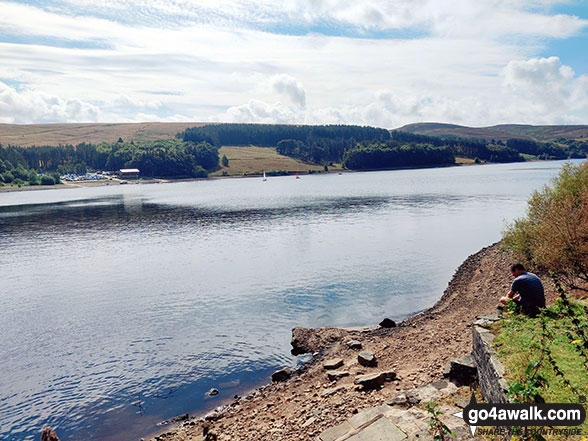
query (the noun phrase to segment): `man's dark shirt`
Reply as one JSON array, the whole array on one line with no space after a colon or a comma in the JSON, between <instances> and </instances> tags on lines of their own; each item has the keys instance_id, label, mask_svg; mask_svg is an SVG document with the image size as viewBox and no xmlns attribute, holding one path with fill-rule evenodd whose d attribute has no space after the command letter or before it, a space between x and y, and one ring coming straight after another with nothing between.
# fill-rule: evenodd
<instances>
[{"instance_id":1,"label":"man's dark shirt","mask_svg":"<svg viewBox=\"0 0 588 441\"><path fill-rule=\"evenodd\" d=\"M540 308L545 307L545 302L544 289L541 281L534 273L525 272L514 279L511 290L521 295L520 302L525 312L534 315L538 313Z\"/></svg>"}]
</instances>

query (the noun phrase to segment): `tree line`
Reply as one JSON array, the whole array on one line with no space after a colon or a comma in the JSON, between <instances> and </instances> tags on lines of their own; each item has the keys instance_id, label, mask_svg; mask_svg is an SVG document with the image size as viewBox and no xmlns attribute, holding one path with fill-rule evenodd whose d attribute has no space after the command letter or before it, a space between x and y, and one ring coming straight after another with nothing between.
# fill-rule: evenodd
<instances>
[{"instance_id":1,"label":"tree line","mask_svg":"<svg viewBox=\"0 0 588 441\"><path fill-rule=\"evenodd\" d=\"M116 142L58 146L8 147L0 149L0 183L35 183L59 181L59 175L71 173L83 174L90 170L116 171L122 168L138 168L144 177L204 177L219 167L219 147L225 145L250 145L275 147L278 153L308 162L327 166L336 162L349 169L371 169L454 164L456 156L491 162L509 162L522 161L528 158L547 159L582 158L588 154L588 141L560 139L556 142L542 142L520 139L510 139L505 143L501 141L429 136L365 126L339 125L310 126L255 124L211 124L200 127L189 128L172 139L147 142L126 142L120 139ZM38 176L44 172L48 177Z\"/></svg>"},{"instance_id":2,"label":"tree line","mask_svg":"<svg viewBox=\"0 0 588 441\"><path fill-rule=\"evenodd\" d=\"M276 147L279 142L286 139L297 140L308 146L318 142L327 143L327 140L354 140L358 142L367 141L387 141L390 137L390 132L385 129L366 126L344 125L320 125L314 126L306 125L262 124L212 124L188 129L176 136L186 141L197 142L207 142L218 147L225 145L250 145Z\"/></svg>"},{"instance_id":3,"label":"tree line","mask_svg":"<svg viewBox=\"0 0 588 441\"><path fill-rule=\"evenodd\" d=\"M25 185L54 185L60 182L60 178L59 173L55 172L51 173L47 173L40 176L35 170L30 167L22 155L19 148L13 147L3 148L0 144L0 188L6 184L11 184L20 186Z\"/></svg>"},{"instance_id":4,"label":"tree line","mask_svg":"<svg viewBox=\"0 0 588 441\"><path fill-rule=\"evenodd\" d=\"M450 147L446 146L435 146L431 144L391 141L381 144L367 144L355 147L346 151L343 158L343 163L346 168L359 170L372 169L384 169L405 167L451 165L455 163L455 157Z\"/></svg>"},{"instance_id":5,"label":"tree line","mask_svg":"<svg viewBox=\"0 0 588 441\"><path fill-rule=\"evenodd\" d=\"M0 183L35 184L37 180L41 183L49 183L49 178L39 177L39 173L44 173L58 183L60 175L71 174L84 174L91 170L117 171L122 168L138 168L144 177L171 177L180 178L207 177L209 172L218 168L219 159L217 147L205 142L196 143L173 139L148 142L125 142L120 138L118 142L102 143L97 145L84 143L78 145L18 147L12 146L5 147L0 146Z\"/></svg>"},{"instance_id":6,"label":"tree line","mask_svg":"<svg viewBox=\"0 0 588 441\"><path fill-rule=\"evenodd\" d=\"M514 149L520 153L534 156L540 159L560 159L575 158L577 159L586 158L588 151L588 142L579 140L563 140L557 143L551 142L539 142L531 140L521 139L509 139L506 144L510 148Z\"/></svg>"}]
</instances>

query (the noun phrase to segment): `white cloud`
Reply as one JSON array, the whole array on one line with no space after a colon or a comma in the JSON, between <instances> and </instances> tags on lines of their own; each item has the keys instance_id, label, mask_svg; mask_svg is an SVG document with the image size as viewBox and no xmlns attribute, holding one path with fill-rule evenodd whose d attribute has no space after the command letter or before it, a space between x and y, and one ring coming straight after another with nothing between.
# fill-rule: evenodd
<instances>
[{"instance_id":1,"label":"white cloud","mask_svg":"<svg viewBox=\"0 0 588 441\"><path fill-rule=\"evenodd\" d=\"M121 94L106 104L107 105L115 107L134 108L142 108L155 109L159 108L163 106L161 100L154 100L144 101L139 99L133 98L125 94Z\"/></svg>"},{"instance_id":2,"label":"white cloud","mask_svg":"<svg viewBox=\"0 0 588 441\"><path fill-rule=\"evenodd\" d=\"M139 113L133 117L132 122L150 122L154 121L165 122L199 122L185 115L177 114L169 116L163 117L159 116L155 114Z\"/></svg>"},{"instance_id":3,"label":"white cloud","mask_svg":"<svg viewBox=\"0 0 588 441\"><path fill-rule=\"evenodd\" d=\"M302 109L306 108L306 94L303 85L290 75L282 74L275 75L269 80L274 91L287 97L298 107Z\"/></svg>"},{"instance_id":4,"label":"white cloud","mask_svg":"<svg viewBox=\"0 0 588 441\"><path fill-rule=\"evenodd\" d=\"M292 124L303 122L304 115L289 107L279 102L271 104L261 101L252 99L248 103L229 108L226 113L220 116L222 121L240 123L273 123Z\"/></svg>"},{"instance_id":5,"label":"white cloud","mask_svg":"<svg viewBox=\"0 0 588 441\"><path fill-rule=\"evenodd\" d=\"M527 118L533 113L535 117L546 121L573 122L581 122L581 118L570 117L575 113L579 115L588 115L588 75L576 76L574 72L569 66L563 65L558 57L551 57L547 58L534 58L527 60L518 60L512 61L504 68L504 84L509 90L511 94L511 100L523 103L522 110L526 110Z\"/></svg>"},{"instance_id":6,"label":"white cloud","mask_svg":"<svg viewBox=\"0 0 588 441\"><path fill-rule=\"evenodd\" d=\"M558 57L551 57L547 58L535 58L527 60L510 61L504 71L504 84L510 86L514 92L518 92L528 96L533 95L543 99L548 96L550 100L555 97L559 99L565 99L569 98L570 93L569 89L574 77L574 72L570 67L563 65Z\"/></svg>"},{"instance_id":7,"label":"white cloud","mask_svg":"<svg viewBox=\"0 0 588 441\"><path fill-rule=\"evenodd\" d=\"M271 26L278 27L285 26L305 29L317 25L335 26L349 32L349 25L360 30L401 30L412 29L420 33L458 37L484 34L489 38L505 35L537 35L561 38L572 35L588 25L588 20L564 14L554 15L550 13L550 7L568 0L541 1L528 0L365 0L360 2L348 0L251 0L246 2L237 0L219 0L212 2L208 0L63 0L54 2L51 9L54 13L45 12L40 9L12 2L1 2L0 28L5 32L32 35L54 35L55 30L61 28L68 32L64 38L93 39L92 30L107 27L116 29L122 21L134 22L136 26L160 28L194 24L201 25L210 25L221 28L238 28L261 29ZM92 14L107 18L93 18Z\"/></svg>"},{"instance_id":8,"label":"white cloud","mask_svg":"<svg viewBox=\"0 0 588 441\"><path fill-rule=\"evenodd\" d=\"M37 44L10 43L9 38L0 43L0 80L23 82L19 89L1 85L0 118L8 122L181 120L306 123L350 123L394 127L422 119L478 125L515 121L528 123L577 120L586 115L587 76L577 76L556 58L533 59L545 37L566 37L586 26L587 21L567 15L550 15L550 8L560 0L401 0L257 0L247 3L235 0L206 1L202 0L83 0L55 2L50 12L36 7L0 0L0 24L3 34L34 40ZM364 38L340 37L312 34L288 35L260 31L265 25L277 28L285 24L291 27L312 25L345 31L352 26L355 34L365 31ZM369 38L369 30L389 30L406 29L427 34L414 38ZM123 23L140 9L144 21L130 25ZM88 16L97 12L112 19ZM526 36L512 41L511 35ZM73 12L63 12L67 4Z\"/></svg>"},{"instance_id":9,"label":"white cloud","mask_svg":"<svg viewBox=\"0 0 588 441\"><path fill-rule=\"evenodd\" d=\"M0 82L0 122L7 123L32 123L55 122L96 122L100 120L101 111L98 107L78 99L65 99L40 92L30 90L18 91L2 82Z\"/></svg>"}]
</instances>

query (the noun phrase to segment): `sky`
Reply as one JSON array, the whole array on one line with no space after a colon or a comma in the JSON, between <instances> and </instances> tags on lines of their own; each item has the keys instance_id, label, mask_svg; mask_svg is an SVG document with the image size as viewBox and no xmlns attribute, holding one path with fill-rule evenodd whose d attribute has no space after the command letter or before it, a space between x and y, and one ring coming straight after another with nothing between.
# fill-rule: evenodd
<instances>
[{"instance_id":1,"label":"sky","mask_svg":"<svg viewBox=\"0 0 588 441\"><path fill-rule=\"evenodd\" d=\"M153 121L235 122L307 124L359 124L393 129L409 123L429 121L475 126L512 123L527 124L588 124L588 0L249 0L48 0L0 1L0 123L134 122Z\"/></svg>"}]
</instances>

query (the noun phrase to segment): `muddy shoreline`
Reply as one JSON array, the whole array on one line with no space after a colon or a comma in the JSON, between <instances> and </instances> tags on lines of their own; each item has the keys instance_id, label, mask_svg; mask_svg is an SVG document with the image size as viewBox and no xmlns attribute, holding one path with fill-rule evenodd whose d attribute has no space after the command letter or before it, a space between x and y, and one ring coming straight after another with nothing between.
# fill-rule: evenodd
<instances>
[{"instance_id":1,"label":"muddy shoreline","mask_svg":"<svg viewBox=\"0 0 588 441\"><path fill-rule=\"evenodd\" d=\"M168 427L143 439L174 441L200 440L205 428L222 440L296 440L315 439L321 432L342 422L362 409L380 405L414 387L442 379L445 366L452 360L470 353L472 346L471 325L477 316L495 313L497 299L509 289L511 279L508 269L513 257L498 242L468 257L456 271L439 301L432 307L403 321L395 328L347 329L332 328L310 329L295 328L297 335L303 335L309 350L314 353L313 359L298 370L286 381L269 384L253 391L244 398L236 397L231 403L220 403L218 408L207 415L193 415L177 425ZM397 377L378 390L360 390L353 382L357 375L372 373L376 370L394 372ZM371 351L377 359L377 368L365 367L356 362L358 350L348 347L349 340L361 341L362 349ZM343 369L350 374L335 380L330 380L322 364L337 357L344 361ZM551 285L544 279L548 304L556 296Z\"/></svg>"}]
</instances>

